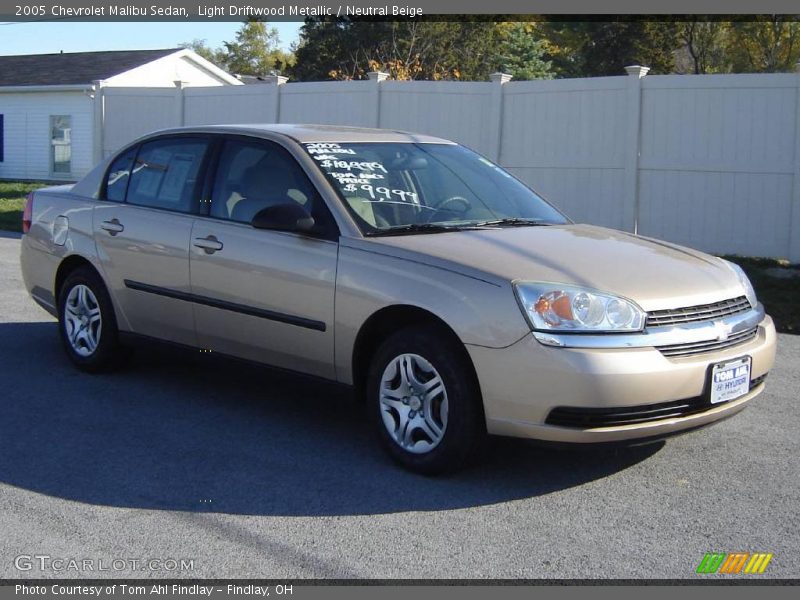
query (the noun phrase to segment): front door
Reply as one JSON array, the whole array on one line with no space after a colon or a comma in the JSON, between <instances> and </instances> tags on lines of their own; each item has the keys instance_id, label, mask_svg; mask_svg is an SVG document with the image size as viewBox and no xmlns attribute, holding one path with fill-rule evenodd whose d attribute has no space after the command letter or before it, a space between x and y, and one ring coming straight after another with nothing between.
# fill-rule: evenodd
<instances>
[{"instance_id":1,"label":"front door","mask_svg":"<svg viewBox=\"0 0 800 600\"><path fill-rule=\"evenodd\" d=\"M198 343L203 348L327 378L335 378L333 355L334 298L338 245L336 227L326 206L298 164L284 148L272 142L236 139L225 140L220 155L213 188L209 215L196 218L191 235L190 268ZM303 205L316 219L315 231L309 235L252 228L250 222L254 215L266 206L294 202Z\"/></svg>"}]
</instances>

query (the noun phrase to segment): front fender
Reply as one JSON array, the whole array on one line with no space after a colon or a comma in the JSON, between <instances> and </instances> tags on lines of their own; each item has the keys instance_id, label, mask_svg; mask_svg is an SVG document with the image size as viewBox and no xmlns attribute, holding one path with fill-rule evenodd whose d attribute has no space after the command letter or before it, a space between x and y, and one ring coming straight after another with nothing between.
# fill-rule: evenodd
<instances>
[{"instance_id":1,"label":"front fender","mask_svg":"<svg viewBox=\"0 0 800 600\"><path fill-rule=\"evenodd\" d=\"M341 244L339 252L335 306L335 356L337 380L349 384L353 383L352 359L355 342L362 325L374 314L384 308L397 305L413 306L430 312L446 323L464 344L501 348L511 345L531 332L519 308L510 282L490 281L407 259Z\"/></svg>"}]
</instances>

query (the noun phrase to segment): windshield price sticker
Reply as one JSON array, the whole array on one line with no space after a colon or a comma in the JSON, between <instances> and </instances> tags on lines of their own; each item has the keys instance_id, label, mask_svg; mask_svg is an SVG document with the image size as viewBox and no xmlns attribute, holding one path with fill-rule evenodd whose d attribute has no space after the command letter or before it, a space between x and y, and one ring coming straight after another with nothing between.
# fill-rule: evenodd
<instances>
[{"instance_id":1,"label":"windshield price sticker","mask_svg":"<svg viewBox=\"0 0 800 600\"><path fill-rule=\"evenodd\" d=\"M356 153L353 149L341 148L339 144L333 143L314 143L305 145L310 155L327 154L340 154L355 155Z\"/></svg>"},{"instance_id":2,"label":"windshield price sticker","mask_svg":"<svg viewBox=\"0 0 800 600\"><path fill-rule=\"evenodd\" d=\"M349 160L341 155L357 155L356 151L350 148L342 148L338 143L314 143L305 145L308 151L327 175L337 182L344 193L361 196L365 192L370 199L363 198L367 202L397 202L419 204L417 193L408 190L392 188L385 185L376 185L390 173L381 162L366 160Z\"/></svg>"},{"instance_id":3,"label":"windshield price sticker","mask_svg":"<svg viewBox=\"0 0 800 600\"><path fill-rule=\"evenodd\" d=\"M381 201L390 200L394 199L393 196L403 202L417 203L418 201L416 193L404 190L396 189L391 189L383 186L375 187L369 184L362 184L358 189L367 192L372 200ZM356 191L356 189L348 190L346 185L344 191Z\"/></svg>"},{"instance_id":4,"label":"windshield price sticker","mask_svg":"<svg viewBox=\"0 0 800 600\"><path fill-rule=\"evenodd\" d=\"M387 171L381 163L377 162L334 160L322 160L319 165L327 170L333 168L350 170L369 171L374 171L378 170L387 173Z\"/></svg>"},{"instance_id":5,"label":"windshield price sticker","mask_svg":"<svg viewBox=\"0 0 800 600\"><path fill-rule=\"evenodd\" d=\"M383 175L376 173L364 173L356 174L350 173L332 172L328 174L337 180L341 184L369 184L371 181L376 180L383 179Z\"/></svg>"}]
</instances>

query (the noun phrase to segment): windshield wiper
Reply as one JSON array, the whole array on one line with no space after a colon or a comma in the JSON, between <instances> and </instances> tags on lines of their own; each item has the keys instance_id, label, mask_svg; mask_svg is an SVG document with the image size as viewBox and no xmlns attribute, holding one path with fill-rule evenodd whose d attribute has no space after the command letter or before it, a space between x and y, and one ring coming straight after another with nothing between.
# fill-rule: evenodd
<instances>
[{"instance_id":1,"label":"windshield wiper","mask_svg":"<svg viewBox=\"0 0 800 600\"><path fill-rule=\"evenodd\" d=\"M512 226L545 226L550 224L540 219L522 218L502 218L504 219L488 220L479 222L456 224L430 223L416 223L396 226L369 232L364 235L370 236L379 236L402 235L416 233L437 233L470 230L477 230L489 227Z\"/></svg>"},{"instance_id":2,"label":"windshield wiper","mask_svg":"<svg viewBox=\"0 0 800 600\"><path fill-rule=\"evenodd\" d=\"M438 223L415 223L411 224L396 226L365 233L368 236L380 236L401 235L413 233L439 233L457 231L476 228L475 224L457 225L450 225Z\"/></svg>"},{"instance_id":3,"label":"windshield wiper","mask_svg":"<svg viewBox=\"0 0 800 600\"><path fill-rule=\"evenodd\" d=\"M546 226L551 224L546 222L541 219L511 217L513 218L506 218L482 221L474 224L474 226L479 227L504 226Z\"/></svg>"}]
</instances>

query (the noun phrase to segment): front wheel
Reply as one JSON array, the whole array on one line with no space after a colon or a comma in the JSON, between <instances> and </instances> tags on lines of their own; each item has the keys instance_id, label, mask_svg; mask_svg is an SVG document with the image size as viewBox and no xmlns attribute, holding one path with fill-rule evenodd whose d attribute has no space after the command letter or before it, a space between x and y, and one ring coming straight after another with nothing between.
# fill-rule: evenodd
<instances>
[{"instance_id":1,"label":"front wheel","mask_svg":"<svg viewBox=\"0 0 800 600\"><path fill-rule=\"evenodd\" d=\"M75 270L67 276L60 290L58 307L60 336L67 355L79 369L89 372L98 372L107 370L117 365L122 353L119 343L117 326L113 306L107 291L101 279L91 268L83 267Z\"/></svg>"},{"instance_id":2,"label":"front wheel","mask_svg":"<svg viewBox=\"0 0 800 600\"><path fill-rule=\"evenodd\" d=\"M464 350L457 340L451 340L449 334L431 328L411 327L398 332L387 339L379 348L370 368L367 385L370 407L382 444L392 458L405 467L420 473L433 474L455 470L465 463L482 443L486 434L479 390Z\"/></svg>"}]
</instances>

